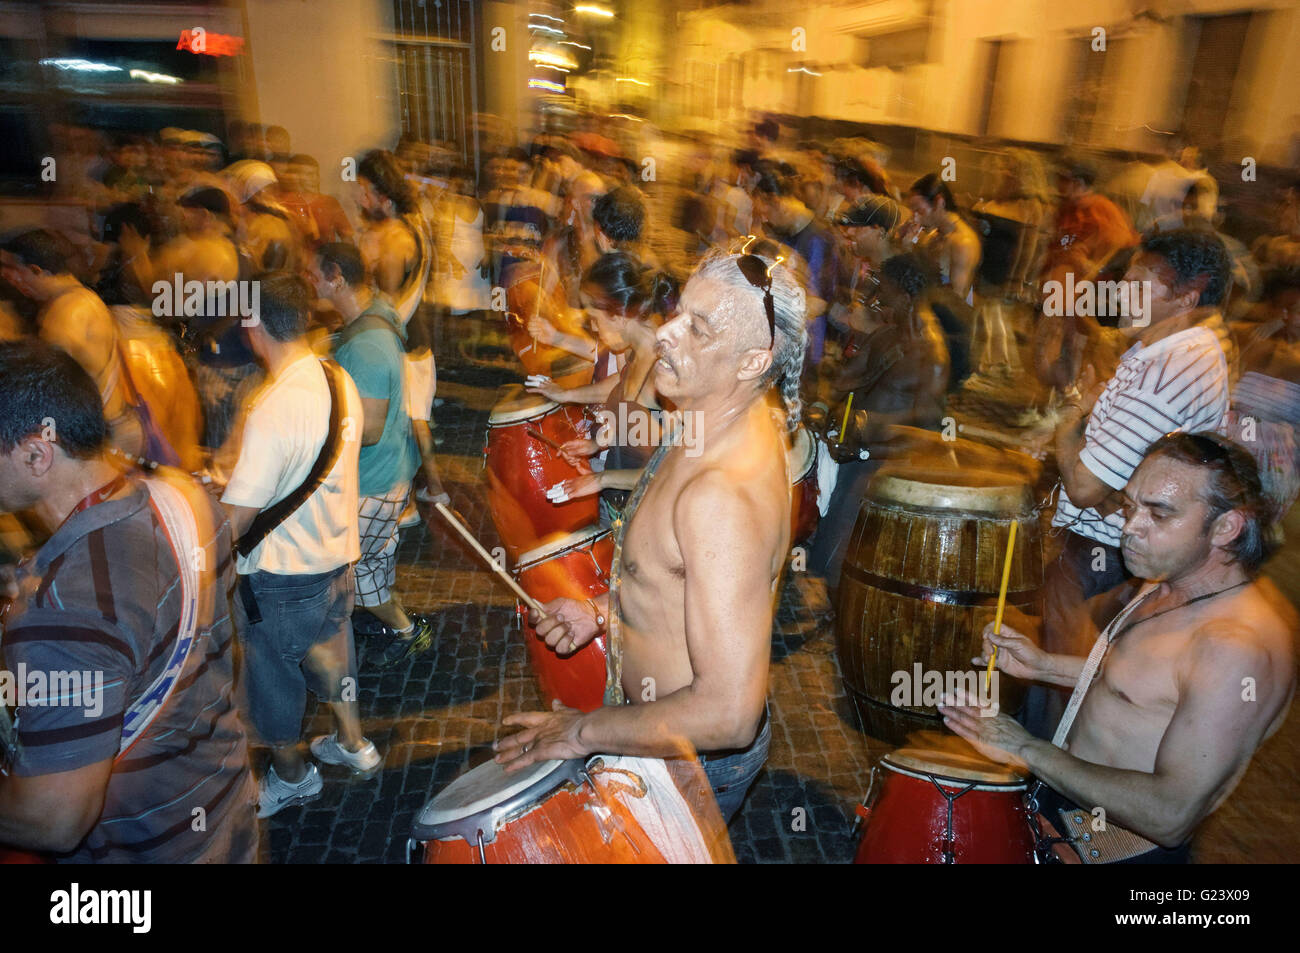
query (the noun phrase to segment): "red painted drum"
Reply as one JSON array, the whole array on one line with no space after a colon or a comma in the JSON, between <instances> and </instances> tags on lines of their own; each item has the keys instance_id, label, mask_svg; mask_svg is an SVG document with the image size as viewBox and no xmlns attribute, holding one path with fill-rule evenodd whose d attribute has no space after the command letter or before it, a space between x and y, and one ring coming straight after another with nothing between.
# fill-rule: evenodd
<instances>
[{"instance_id":1,"label":"red painted drum","mask_svg":"<svg viewBox=\"0 0 1300 953\"><path fill-rule=\"evenodd\" d=\"M559 537L521 556L514 574L525 591L542 603L562 596L584 601L607 593L614 546L611 531L592 525L578 532ZM570 655L560 656L538 636L531 624L524 622L525 639L531 662L548 705L557 698L568 707L590 712L601 706L606 682L606 651L604 638L599 636Z\"/></svg>"},{"instance_id":2,"label":"red painted drum","mask_svg":"<svg viewBox=\"0 0 1300 953\"><path fill-rule=\"evenodd\" d=\"M791 545L802 543L812 536L819 523L817 469L817 444L810 432L801 426L793 434L789 457L790 470L792 481Z\"/></svg>"},{"instance_id":3,"label":"red painted drum","mask_svg":"<svg viewBox=\"0 0 1300 953\"><path fill-rule=\"evenodd\" d=\"M49 857L42 855L14 849L0 847L0 865L43 864L54 863Z\"/></svg>"},{"instance_id":4,"label":"red painted drum","mask_svg":"<svg viewBox=\"0 0 1300 953\"><path fill-rule=\"evenodd\" d=\"M732 858L727 838L708 838L704 833L711 819L692 809L690 796L679 787L665 762L653 758L598 758L539 762L510 775L502 767L491 760L465 773L426 804L417 817L408 846L408 860L433 864L518 863L621 863L634 864L726 862Z\"/></svg>"},{"instance_id":5,"label":"red painted drum","mask_svg":"<svg viewBox=\"0 0 1300 953\"><path fill-rule=\"evenodd\" d=\"M580 406L555 404L542 396L526 393L521 385L511 385L490 413L484 453L488 484L488 503L494 524L511 560L558 534L570 533L599 522L598 497L593 495L555 505L545 494L552 485L588 472L574 468L549 443L527 432L531 430L558 445L584 435L579 428L584 419Z\"/></svg>"},{"instance_id":6,"label":"red painted drum","mask_svg":"<svg viewBox=\"0 0 1300 953\"><path fill-rule=\"evenodd\" d=\"M905 747L884 756L872 772L872 788L880 775L879 795L857 811L866 823L854 862L861 864L909 863L914 864L1033 864L1034 835L1023 800L1029 781L1012 767L987 760L968 747L969 754L956 750L951 737L938 741L935 747Z\"/></svg>"}]
</instances>

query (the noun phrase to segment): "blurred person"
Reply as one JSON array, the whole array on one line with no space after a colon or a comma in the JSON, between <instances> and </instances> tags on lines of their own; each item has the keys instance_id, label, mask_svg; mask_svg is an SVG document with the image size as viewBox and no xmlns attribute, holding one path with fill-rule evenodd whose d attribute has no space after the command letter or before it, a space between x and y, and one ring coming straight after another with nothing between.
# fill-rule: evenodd
<instances>
[{"instance_id":1,"label":"blurred person","mask_svg":"<svg viewBox=\"0 0 1300 953\"><path fill-rule=\"evenodd\" d=\"M234 597L234 620L243 647L242 674L248 718L263 742L271 747L271 763L259 784L257 816L266 817L319 796L323 783L317 767L304 761L299 748L308 689L331 708L337 731L312 740L311 751L321 763L344 765L361 774L375 771L383 759L362 733L354 688L358 676L351 620L355 591L352 563L359 557L357 513L359 432L346 422L363 417L361 397L347 372L317 358L305 338L311 290L299 276L278 272L263 279L261 321L247 329L248 341L267 371L267 382L254 396L244 421L239 457L222 496L237 543L239 584Z\"/></svg>"},{"instance_id":2,"label":"blurred person","mask_svg":"<svg viewBox=\"0 0 1300 953\"><path fill-rule=\"evenodd\" d=\"M235 239L240 253L248 259L254 274L294 268L297 264L299 250L302 245L301 237L291 223L289 213L278 201L276 196L278 181L273 170L267 163L254 160L243 160L227 168L223 174L237 203L230 212L235 226Z\"/></svg>"},{"instance_id":3,"label":"blurred person","mask_svg":"<svg viewBox=\"0 0 1300 953\"><path fill-rule=\"evenodd\" d=\"M1234 323L1233 329L1240 346L1241 377L1234 387L1226 432L1250 451L1257 464L1263 489L1269 500L1276 531L1280 531L1280 524L1300 494L1300 269L1274 272L1270 277L1254 321Z\"/></svg>"},{"instance_id":4,"label":"blurred person","mask_svg":"<svg viewBox=\"0 0 1300 953\"><path fill-rule=\"evenodd\" d=\"M1300 268L1300 177L1286 185L1281 191L1277 224L1279 231L1275 234L1261 236L1252 243L1252 253L1262 269L1287 268Z\"/></svg>"},{"instance_id":5,"label":"blurred person","mask_svg":"<svg viewBox=\"0 0 1300 953\"><path fill-rule=\"evenodd\" d=\"M420 213L415 195L392 154L381 150L373 150L365 155L358 165L357 174L361 210L365 221L357 245L377 291L385 297L397 314L400 326L404 328L423 299L424 289L433 265L433 244L431 228Z\"/></svg>"},{"instance_id":6,"label":"blurred person","mask_svg":"<svg viewBox=\"0 0 1300 953\"><path fill-rule=\"evenodd\" d=\"M569 307L579 307L578 295L582 277L603 253L598 246L593 211L595 203L606 191L605 181L595 172L582 170L566 183L563 202L560 227L553 229L543 242L542 256L547 265L548 276L553 276L547 283L551 288L557 283L563 288Z\"/></svg>"},{"instance_id":7,"label":"blurred person","mask_svg":"<svg viewBox=\"0 0 1300 953\"><path fill-rule=\"evenodd\" d=\"M1045 651L1006 623L998 634L985 627L981 667L996 646L998 668L1006 674L1074 689L1068 719L1051 743L1033 737L1005 713L994 716L951 699L942 706L946 724L988 757L1027 768L1044 784L1035 793L1037 804L1085 863L1186 863L1199 824L1229 797L1261 743L1282 725L1295 690L1295 612L1270 583L1257 577L1271 550L1266 538L1267 510L1250 454L1213 433L1172 433L1153 444L1125 487L1123 541L1125 563L1145 585L1099 636L1090 656ZM1096 807L1105 811L1106 824L1100 829L1092 824Z\"/></svg>"},{"instance_id":8,"label":"blurred person","mask_svg":"<svg viewBox=\"0 0 1300 953\"><path fill-rule=\"evenodd\" d=\"M564 390L549 382L534 382L529 389L557 402L587 404L598 425L592 438L579 438L565 443L559 452L575 467L581 467L588 457L599 454L599 459L590 461L592 473L560 483L548 493L556 503L600 492L603 524L612 525L658 442L660 405L654 390L653 370L657 357L656 322L667 312L674 289L671 281L622 251L605 254L588 273L582 288L584 308L597 330L600 351L597 357L596 379L588 386ZM638 417L645 426L639 427L645 441L632 439L629 433Z\"/></svg>"},{"instance_id":9,"label":"blurred person","mask_svg":"<svg viewBox=\"0 0 1300 953\"><path fill-rule=\"evenodd\" d=\"M1087 601L1114 590L1130 578L1121 550L1124 522L1121 507L1122 492L1149 447L1163 435L1179 429L1190 432L1222 429L1229 409L1229 361L1223 345L1227 333L1217 309L1229 282L1229 259L1220 241L1203 232L1174 231L1146 236L1124 279L1150 283L1149 323L1123 325L1122 332L1132 343L1110 380L1099 380L1091 365L1086 366L1075 391L1069 394L1055 432L1055 454L1060 476L1060 492L1052 525L1064 531L1060 553L1045 566L1043 645L1046 652L1080 654L1094 634ZM1026 700L1025 726L1038 737L1047 737L1058 722L1063 704L1060 694L1035 686Z\"/></svg>"},{"instance_id":10,"label":"blurred person","mask_svg":"<svg viewBox=\"0 0 1300 953\"><path fill-rule=\"evenodd\" d=\"M124 250L145 273L151 290L155 281L171 283L176 280L221 283L252 280L256 266L237 248L230 197L221 189L202 186L181 196L177 204L182 214L182 233L152 254L149 243L129 231L123 232ZM171 316L194 352L196 386L203 409L202 445L218 456L214 469L219 478L233 462L238 449L227 446L238 412L263 375L242 330L242 316L236 313L223 315Z\"/></svg>"},{"instance_id":11,"label":"blurred person","mask_svg":"<svg viewBox=\"0 0 1300 953\"><path fill-rule=\"evenodd\" d=\"M315 232L314 242L318 244L353 239L353 228L338 200L332 196L320 192L319 164L313 156L305 154L296 154L286 164L288 176L280 197L281 202L295 214L310 216Z\"/></svg>"},{"instance_id":12,"label":"blurred person","mask_svg":"<svg viewBox=\"0 0 1300 953\"><path fill-rule=\"evenodd\" d=\"M422 464L408 409L403 328L393 307L371 286L359 251L350 244L334 243L318 248L310 273L317 295L331 303L345 322L333 344L333 357L357 384L363 410L359 459L360 558L356 565L356 603L374 620L358 619L364 633L382 637L371 658L387 667L430 647L433 625L425 615L409 615L394 592L399 523L408 501L412 479Z\"/></svg>"},{"instance_id":13,"label":"blurred person","mask_svg":"<svg viewBox=\"0 0 1300 953\"><path fill-rule=\"evenodd\" d=\"M202 415L199 399L173 335L154 317L151 275L147 267L138 268L142 260L148 264L147 250L153 236L153 223L139 203L116 206L106 214L103 237L112 250L95 289L116 321L125 374L146 404L185 471L196 472L203 466L200 446L202 435Z\"/></svg>"},{"instance_id":14,"label":"blurred person","mask_svg":"<svg viewBox=\"0 0 1300 953\"><path fill-rule=\"evenodd\" d=\"M140 458L146 450L146 429L123 375L124 364L118 345L117 326L103 301L71 273L66 246L56 234L39 228L12 237L0 251L0 274L16 290L38 304L37 328L40 338L65 350L89 373L99 389L112 447L132 461Z\"/></svg>"},{"instance_id":15,"label":"blurred person","mask_svg":"<svg viewBox=\"0 0 1300 953\"><path fill-rule=\"evenodd\" d=\"M824 578L828 587L838 588L841 566L858 509L871 477L888 458L900 456L900 443L891 448L897 425L935 430L940 427L949 375L949 359L941 328L928 304L926 291L936 281L930 264L914 252L892 256L882 264L878 285L868 293L866 306L852 311L847 321L851 330L842 363L828 380L827 420L845 431L826 441L840 464L828 509L814 538L808 564L810 571ZM852 395L851 415L845 427L845 406Z\"/></svg>"},{"instance_id":16,"label":"blurred person","mask_svg":"<svg viewBox=\"0 0 1300 953\"><path fill-rule=\"evenodd\" d=\"M1122 210L1107 197L1093 190L1096 174L1095 168L1083 159L1072 158L1059 169L1056 179L1059 202L1051 239L1048 244L1043 274L1044 278L1060 280L1065 271L1073 272L1076 281L1090 279L1118 251L1138 244L1139 236Z\"/></svg>"},{"instance_id":17,"label":"blurred person","mask_svg":"<svg viewBox=\"0 0 1300 953\"><path fill-rule=\"evenodd\" d=\"M759 155L755 150L740 149L729 153L725 172L712 183L709 194L716 212L716 218L709 238L712 244L720 245L740 236L751 234L754 230L753 190L758 177Z\"/></svg>"},{"instance_id":18,"label":"blurred person","mask_svg":"<svg viewBox=\"0 0 1300 953\"><path fill-rule=\"evenodd\" d=\"M812 367L821 362L826 340L827 308L835 300L838 266L835 255L835 239L827 230L817 223L813 214L801 200L795 196L791 179L773 166L765 164L754 186L754 205L757 218L763 222L772 236L798 256L797 270L806 277L807 312L809 324L806 359Z\"/></svg>"},{"instance_id":19,"label":"blurred person","mask_svg":"<svg viewBox=\"0 0 1300 953\"><path fill-rule=\"evenodd\" d=\"M937 173L929 173L913 183L906 198L913 217L904 226L900 236L900 245L919 244L919 250L933 261L939 272L941 284L949 286L957 297L970 305L974 305L974 283L982 254L980 239L958 208L947 185Z\"/></svg>"},{"instance_id":20,"label":"blurred person","mask_svg":"<svg viewBox=\"0 0 1300 953\"><path fill-rule=\"evenodd\" d=\"M257 859L258 833L249 808L254 796L246 738L235 708L233 639L226 596L231 584L230 526L213 500L191 480L172 470L149 478L120 470L104 453L108 432L96 383L68 354L39 341L0 344L0 512L28 512L51 535L30 558L0 570L7 606L0 646L6 671L49 672L52 685L61 673L85 673L58 699L31 699L17 706L16 748L2 752L8 769L0 774L0 843L54 855L58 861L77 863L251 863ZM195 809L202 808L204 824L194 825Z\"/></svg>"},{"instance_id":21,"label":"blurred person","mask_svg":"<svg viewBox=\"0 0 1300 953\"><path fill-rule=\"evenodd\" d=\"M1230 257L1232 264L1232 282L1230 291L1225 295L1224 311L1226 315L1246 308L1248 302L1257 299L1262 289L1262 275L1257 263L1246 246L1234 237L1221 230L1224 213L1216 206L1212 206L1207 216L1206 202L1209 198L1201 182L1193 181L1187 191L1183 204L1182 227L1193 230L1203 230L1213 234L1222 242ZM1217 203L1217 189L1213 197Z\"/></svg>"},{"instance_id":22,"label":"blurred person","mask_svg":"<svg viewBox=\"0 0 1300 953\"><path fill-rule=\"evenodd\" d=\"M464 167L455 167L449 173L449 186L440 210L442 220L436 231L440 241L436 259L439 271L435 278L435 302L447 314L459 318L482 319L491 305L483 231L485 220L483 211L473 191L470 171Z\"/></svg>"},{"instance_id":23,"label":"blurred person","mask_svg":"<svg viewBox=\"0 0 1300 953\"><path fill-rule=\"evenodd\" d=\"M894 233L904 217L901 208L888 197L871 194L842 209L833 223L843 236L842 274L839 286L841 297L828 311L828 318L838 329L849 331L849 313L864 306L880 282L880 272L884 262L895 254Z\"/></svg>"},{"instance_id":24,"label":"blurred person","mask_svg":"<svg viewBox=\"0 0 1300 953\"><path fill-rule=\"evenodd\" d=\"M537 264L543 239L549 229L549 220L559 213L559 202L555 197L530 185L531 169L527 154L521 149L513 148L489 162L492 186L482 201L487 220L486 238L493 265L491 280L493 284L507 287L515 281L514 268L524 263Z\"/></svg>"},{"instance_id":25,"label":"blurred person","mask_svg":"<svg viewBox=\"0 0 1300 953\"><path fill-rule=\"evenodd\" d=\"M1180 137L1170 137L1165 155L1153 166L1139 201L1138 214L1135 224L1139 232L1168 231L1184 227L1184 208L1188 193L1195 188L1199 213L1207 220L1212 219L1217 208L1219 191L1218 185L1201 160L1200 151L1196 146L1188 144Z\"/></svg>"},{"instance_id":26,"label":"blurred person","mask_svg":"<svg viewBox=\"0 0 1300 953\"><path fill-rule=\"evenodd\" d=\"M535 620L539 634L557 651L570 652L592 640L607 625L611 675L604 706L586 714L571 710L510 715L503 723L522 730L496 741L496 760L512 771L546 759L578 757L596 751L662 758L697 752L725 822L735 814L766 759L771 733L766 704L772 626L779 581L789 547L790 487L785 433L799 422L798 390L806 331L802 291L789 270L757 256L715 254L702 263L684 288L676 314L660 328L654 388L681 411L701 414L691 455L681 442L664 441L646 467L618 525L609 595L588 603L560 598L546 604L547 617ZM787 413L775 412L766 396L777 385ZM651 702L643 695L646 683L655 686Z\"/></svg>"}]
</instances>

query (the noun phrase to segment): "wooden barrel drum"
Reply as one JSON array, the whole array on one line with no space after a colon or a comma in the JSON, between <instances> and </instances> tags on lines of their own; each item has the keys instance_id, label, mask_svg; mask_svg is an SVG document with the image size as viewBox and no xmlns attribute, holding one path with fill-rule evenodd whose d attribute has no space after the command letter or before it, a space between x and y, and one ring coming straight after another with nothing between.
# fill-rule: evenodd
<instances>
[{"instance_id":1,"label":"wooden barrel drum","mask_svg":"<svg viewBox=\"0 0 1300 953\"><path fill-rule=\"evenodd\" d=\"M942 728L941 716L923 693L926 676L938 672L946 686L975 670L971 659L980 653L983 627L993 620L1011 523L1019 523L1006 604L1029 616L1042 617L1042 554L1040 533L1029 485L1016 475L961 469L942 471L899 467L881 469L869 486L846 551L839 588L836 625L837 650L846 687L869 735L900 745L912 731ZM1023 700L1024 685L1001 674L998 686L1002 711L1015 712ZM905 696L907 704L893 704L900 685L913 690Z\"/></svg>"}]
</instances>

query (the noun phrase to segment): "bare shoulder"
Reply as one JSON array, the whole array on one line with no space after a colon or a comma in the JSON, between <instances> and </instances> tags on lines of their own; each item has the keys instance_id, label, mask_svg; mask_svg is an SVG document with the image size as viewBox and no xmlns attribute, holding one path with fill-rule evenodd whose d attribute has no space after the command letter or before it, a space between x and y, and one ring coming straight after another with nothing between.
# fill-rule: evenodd
<instances>
[{"instance_id":1,"label":"bare shoulder","mask_svg":"<svg viewBox=\"0 0 1300 953\"><path fill-rule=\"evenodd\" d=\"M1297 628L1297 616L1294 609L1271 581L1261 578L1222 604L1214 614L1204 619L1191 634L1186 659L1191 672L1216 670L1221 674L1243 673L1259 680L1268 671L1276 676L1289 675L1295 666L1294 638Z\"/></svg>"}]
</instances>

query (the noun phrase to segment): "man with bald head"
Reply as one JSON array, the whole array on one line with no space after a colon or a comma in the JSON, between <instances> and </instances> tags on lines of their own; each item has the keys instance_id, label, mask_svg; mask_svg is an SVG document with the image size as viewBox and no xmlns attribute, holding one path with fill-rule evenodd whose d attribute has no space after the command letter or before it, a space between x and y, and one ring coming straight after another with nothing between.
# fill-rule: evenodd
<instances>
[{"instance_id":1,"label":"man with bald head","mask_svg":"<svg viewBox=\"0 0 1300 953\"><path fill-rule=\"evenodd\" d=\"M786 460L787 432L799 419L798 383L803 360L805 295L789 270L757 255L712 255L701 264L683 290L678 309L657 332L656 390L690 418L689 442L664 440L645 470L617 526L610 595L585 603L563 598L548 602L537 630L551 648L568 655L608 629L609 674L604 707L585 714L570 710L517 714L504 720L523 729L497 742L497 760L516 770L534 762L597 753L673 758L688 749L697 752L725 820L734 815L766 758L770 735L766 707L771 631L780 575L789 546L790 482ZM776 412L767 399L773 384L779 386L786 413Z\"/></svg>"}]
</instances>

